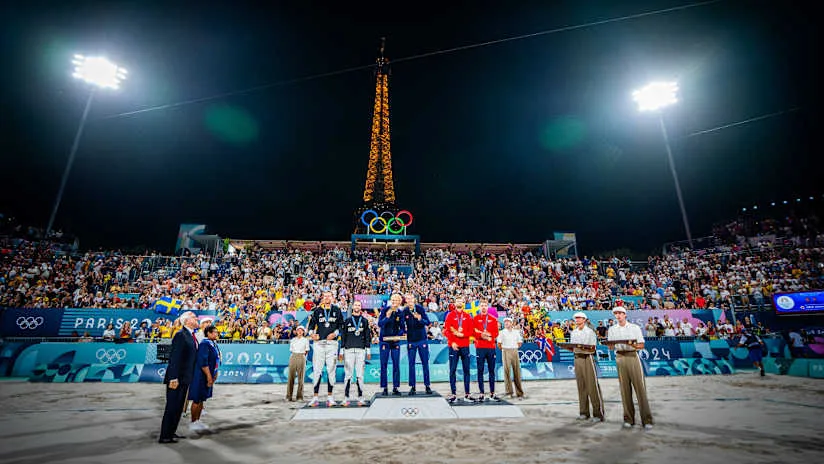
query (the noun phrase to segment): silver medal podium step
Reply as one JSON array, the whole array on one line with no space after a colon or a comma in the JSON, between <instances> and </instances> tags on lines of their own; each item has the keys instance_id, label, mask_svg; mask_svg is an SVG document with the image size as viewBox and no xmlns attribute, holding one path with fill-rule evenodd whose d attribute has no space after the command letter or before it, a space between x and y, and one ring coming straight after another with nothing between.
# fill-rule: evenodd
<instances>
[{"instance_id":1,"label":"silver medal podium step","mask_svg":"<svg viewBox=\"0 0 824 464\"><path fill-rule=\"evenodd\" d=\"M522 411L516 406L506 402L494 403L490 402L471 404L460 404L450 405L442 395L435 393L430 395L421 394L410 396L405 394L398 396L387 396L375 395L367 407L344 407L340 406L329 408L324 406L318 407L311 407L306 406L298 410L292 420L301 421L312 420L423 420L466 419L507 418L517 418L524 417Z\"/></svg>"}]
</instances>

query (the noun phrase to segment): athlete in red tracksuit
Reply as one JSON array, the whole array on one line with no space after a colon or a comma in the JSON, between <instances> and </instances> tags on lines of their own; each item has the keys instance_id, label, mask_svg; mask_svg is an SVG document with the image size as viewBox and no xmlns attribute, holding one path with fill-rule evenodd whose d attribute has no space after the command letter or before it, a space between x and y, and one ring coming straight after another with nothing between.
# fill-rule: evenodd
<instances>
[{"instance_id":1,"label":"athlete in red tracksuit","mask_svg":"<svg viewBox=\"0 0 824 464\"><path fill-rule=\"evenodd\" d=\"M444 331L449 347L449 377L451 394L447 399L450 403L456 401L456 373L459 357L462 364L465 395L462 401L469 402L475 402L470 395L470 337L475 337L473 317L465 311L465 299L460 297L455 300L455 309L447 314L444 324Z\"/></svg>"},{"instance_id":2,"label":"athlete in red tracksuit","mask_svg":"<svg viewBox=\"0 0 824 464\"><path fill-rule=\"evenodd\" d=\"M480 396L477 401L483 402L485 400L484 381L484 372L486 366L489 372L489 383L490 399L500 401L495 394L496 342L499 332L499 326L497 318L488 313L489 304L485 299L480 299L480 311L475 317L473 321L474 325L477 368L477 375L480 392Z\"/></svg>"}]
</instances>

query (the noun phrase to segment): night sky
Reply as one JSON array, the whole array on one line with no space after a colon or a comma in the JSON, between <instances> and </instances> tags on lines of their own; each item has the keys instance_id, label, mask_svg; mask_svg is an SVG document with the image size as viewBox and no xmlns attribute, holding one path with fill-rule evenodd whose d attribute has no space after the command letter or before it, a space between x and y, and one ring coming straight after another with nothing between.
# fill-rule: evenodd
<instances>
[{"instance_id":1,"label":"night sky","mask_svg":"<svg viewBox=\"0 0 824 464\"><path fill-rule=\"evenodd\" d=\"M192 7L165 6L166 2L24 2L2 7L3 86L0 212L45 227L88 90L70 75L72 54L103 54L127 68L130 76L119 91L98 93L55 225L80 237L82 248L144 246L171 252L180 222L202 223L225 238L348 240L354 210L360 206L367 165L374 80L370 68L112 119L111 115L374 63L381 37L386 35L389 60L487 41L687 4L682 1L628 1L506 3L472 1L473 7L367 5L363 2L278 2L279 8L246 7L240 2L191 2ZM580 251L591 253L623 247L649 251L667 241L685 238L657 119L636 111L630 92L653 79L679 79L682 100L665 115L694 236L707 236L713 223L733 217L742 207L821 194L820 137L813 138L822 78L815 47L822 42L811 2L723 1L715 4L394 63L390 82L393 162L398 205L415 213L414 232L425 241L540 242L556 231L577 231ZM801 108L781 116L689 138L694 132L792 108Z\"/></svg>"}]
</instances>

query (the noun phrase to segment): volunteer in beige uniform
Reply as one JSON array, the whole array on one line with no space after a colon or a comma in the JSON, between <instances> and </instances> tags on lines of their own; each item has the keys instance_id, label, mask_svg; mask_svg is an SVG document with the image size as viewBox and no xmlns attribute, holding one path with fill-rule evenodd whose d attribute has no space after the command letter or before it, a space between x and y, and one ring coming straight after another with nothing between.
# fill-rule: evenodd
<instances>
[{"instance_id":1,"label":"volunteer in beige uniform","mask_svg":"<svg viewBox=\"0 0 824 464\"><path fill-rule=\"evenodd\" d=\"M587 326L587 316L582 311L574 314L575 326L570 335L570 344L576 345L578 344L591 346L592 349L573 348L574 356L574 370L577 382L579 401L579 420L590 420L590 401L592 405L592 422L604 422L603 402L600 387L597 380L597 370L594 357L597 338L595 331Z\"/></svg>"},{"instance_id":2,"label":"volunteer in beige uniform","mask_svg":"<svg viewBox=\"0 0 824 464\"><path fill-rule=\"evenodd\" d=\"M518 398L523 398L524 394L521 382L521 373L519 355L519 349L523 343L523 338L520 329L514 327L512 318L506 317L504 320L504 329L499 332L497 339L497 344L502 353L503 360L504 380L506 393L509 397L513 397L513 379L514 381L514 391Z\"/></svg>"},{"instance_id":3,"label":"volunteer in beige uniform","mask_svg":"<svg viewBox=\"0 0 824 464\"><path fill-rule=\"evenodd\" d=\"M616 363L623 406L624 428L632 428L635 424L635 410L632 394L633 388L637 397L640 410L641 422L645 429L652 429L653 419L648 401L643 368L637 350L644 349L644 338L640 327L627 321L626 310L622 307L614 307L613 312L618 322L608 329L607 340L635 340L630 344L616 344L614 348L616 355Z\"/></svg>"}]
</instances>

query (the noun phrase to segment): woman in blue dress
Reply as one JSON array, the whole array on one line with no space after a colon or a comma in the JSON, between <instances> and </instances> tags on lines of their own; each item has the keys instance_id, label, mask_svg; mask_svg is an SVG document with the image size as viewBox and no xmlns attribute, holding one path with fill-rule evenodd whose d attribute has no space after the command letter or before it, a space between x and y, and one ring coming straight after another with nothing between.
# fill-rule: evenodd
<instances>
[{"instance_id":1,"label":"woman in blue dress","mask_svg":"<svg viewBox=\"0 0 824 464\"><path fill-rule=\"evenodd\" d=\"M208 326L204 331L205 339L199 344L194 374L187 398L192 401L190 430L199 432L209 428L199 420L206 400L212 397L213 385L217 378L220 359L220 353L216 341L219 334L216 326Z\"/></svg>"}]
</instances>

